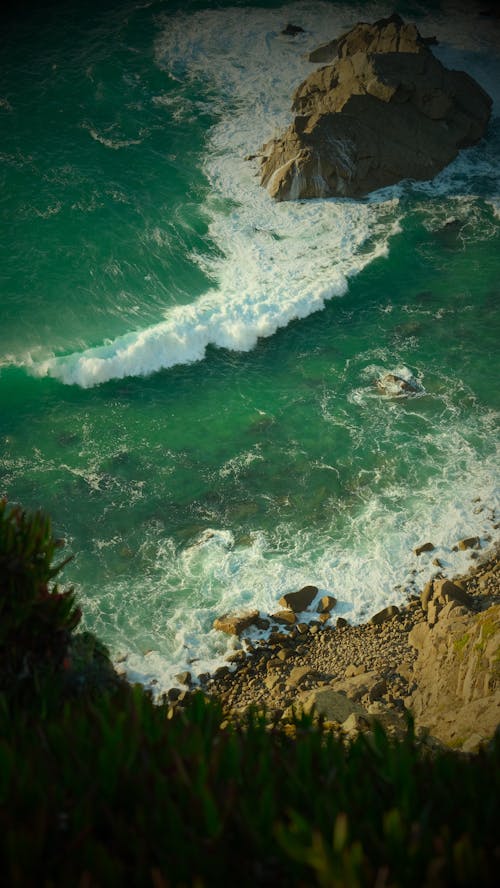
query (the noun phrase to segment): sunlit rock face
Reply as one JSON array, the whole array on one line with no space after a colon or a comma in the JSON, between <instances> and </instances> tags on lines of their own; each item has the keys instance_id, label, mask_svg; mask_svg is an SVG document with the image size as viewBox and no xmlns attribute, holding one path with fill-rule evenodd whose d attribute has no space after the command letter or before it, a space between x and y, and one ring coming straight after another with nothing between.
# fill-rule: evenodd
<instances>
[{"instance_id":1,"label":"sunlit rock face","mask_svg":"<svg viewBox=\"0 0 500 888\"><path fill-rule=\"evenodd\" d=\"M414 24L405 24L398 15L370 24L360 23L338 40L321 48L320 58L336 53L335 61L311 73L298 87L293 97L294 121L280 137L271 140L262 148L261 183L275 200L283 200L339 196L359 197L407 178L429 180L455 158L460 149L475 144L484 134L490 117L492 101L486 92L465 72L448 70L434 57L429 47L432 39L423 39Z\"/></svg>"}]
</instances>

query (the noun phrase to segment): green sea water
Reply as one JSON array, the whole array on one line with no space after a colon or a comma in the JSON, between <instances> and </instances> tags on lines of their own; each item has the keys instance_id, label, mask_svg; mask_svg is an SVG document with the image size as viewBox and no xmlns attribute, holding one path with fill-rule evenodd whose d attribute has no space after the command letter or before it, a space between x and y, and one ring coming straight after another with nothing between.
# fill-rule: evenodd
<instances>
[{"instance_id":1,"label":"green sea water","mask_svg":"<svg viewBox=\"0 0 500 888\"><path fill-rule=\"evenodd\" d=\"M77 588L88 627L97 630L115 654L127 654L128 674L164 686L186 665L196 674L220 661L229 643L210 628L220 611L250 606L273 611L281 594L309 582L338 597L336 613L358 621L388 603L399 603L431 574L436 555L449 573L468 566L469 555L452 551L460 536L479 535L484 548L494 539L498 503L499 167L500 129L497 100L500 66L495 23L445 14L420 3L397 8L441 41L435 52L448 66L466 69L492 94L495 104L487 136L430 183L404 183L360 201L318 201L275 205L258 184L256 162L243 160L290 120L290 93L310 69L305 52L362 19L371 20L394 10L385 3L108 3L49 5L6 22L0 88L0 160L2 237L0 249L0 493L29 507L44 507L75 557L64 574ZM419 394L405 398L383 396L374 382L388 372L416 378ZM290 20L305 29L294 41L279 32ZM417 559L412 549L430 538L437 549Z\"/></svg>"}]
</instances>

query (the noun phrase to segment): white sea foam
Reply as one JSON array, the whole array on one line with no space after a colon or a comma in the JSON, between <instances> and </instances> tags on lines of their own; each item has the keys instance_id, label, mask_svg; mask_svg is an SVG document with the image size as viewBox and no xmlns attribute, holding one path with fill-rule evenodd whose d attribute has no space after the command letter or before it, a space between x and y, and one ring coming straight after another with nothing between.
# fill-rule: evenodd
<instances>
[{"instance_id":1,"label":"white sea foam","mask_svg":"<svg viewBox=\"0 0 500 888\"><path fill-rule=\"evenodd\" d=\"M465 470L458 474L456 465L450 464L439 479L434 478L415 494L404 484L387 485L382 496L370 488L345 523L343 533L298 530L282 524L271 538L262 533L253 533L251 545L239 546L230 531L214 528L179 555L172 546L158 545L157 572L163 579L141 578L140 595L133 589L114 590L115 606L130 615L139 601L142 609L146 599L154 614L154 628L145 647L154 649L146 654L137 649L129 653L126 666L130 679L152 682L159 692L176 683L175 674L187 668L194 676L215 669L239 642L212 629L213 619L223 612L257 608L264 614L275 612L280 595L306 584L316 583L320 594L331 593L338 599L334 617L342 615L354 623L368 619L373 613L389 604L401 604L408 594L416 592L437 571L432 562L437 556L443 565L442 572L449 577L471 567L470 552L452 551L461 537L477 535L486 547L495 518L494 507L500 508L499 488L494 483L496 455L480 464L465 443L455 459ZM456 429L452 428L437 441L437 447L455 447ZM417 557L412 549L430 539L435 546L434 551ZM129 636L124 636L116 645L129 650ZM174 605L166 609L170 588ZM179 589L186 589L186 596L179 598Z\"/></svg>"},{"instance_id":2,"label":"white sea foam","mask_svg":"<svg viewBox=\"0 0 500 888\"><path fill-rule=\"evenodd\" d=\"M168 309L164 321L79 353L28 363L35 374L53 376L66 383L89 387L114 378L149 374L176 364L202 360L209 344L236 350L252 350L258 338L272 335L277 329L323 308L325 300L344 294L350 278L378 256L387 254L390 237L399 230L399 187L382 191L363 202L336 200L275 204L257 183L257 163L243 160L291 120L290 97L293 89L313 67L306 59L308 51L319 43L336 35L360 19L375 19L391 11L386 3L360 5L301 2L273 10L238 8L187 13L168 18L155 47L156 61L178 85L178 92L153 97L152 102L179 117L201 106L220 118L210 132L204 166L212 189L205 208L210 219L209 232L222 257L193 256L215 285L194 304ZM441 41L435 52L450 64L466 57L465 66L482 79L498 101L498 88L485 60L490 31L481 24L471 32L461 21L440 17L429 23ZM478 148L465 152L431 183L419 183L413 187L429 196L475 191L474 175L498 178L496 158ZM108 147L120 148L137 141L108 139L88 124L89 133ZM287 21L299 20L305 31L292 41L280 33ZM193 88L202 92L203 98L192 100ZM232 210L226 200L239 203Z\"/></svg>"},{"instance_id":3,"label":"white sea foam","mask_svg":"<svg viewBox=\"0 0 500 888\"><path fill-rule=\"evenodd\" d=\"M101 133L89 123L82 123L82 128L87 130L92 138L104 146L113 150L119 150L134 145L138 145L142 143L143 139L142 137L138 139L127 139L111 138Z\"/></svg>"},{"instance_id":4,"label":"white sea foam","mask_svg":"<svg viewBox=\"0 0 500 888\"><path fill-rule=\"evenodd\" d=\"M361 10L345 10L335 20L331 4L298 3L275 11L252 9L206 10L194 15L178 15L169 21L156 46L156 61L181 83L180 93L186 84L192 91L194 82L206 93L212 113L221 117L210 133L204 167L212 189L206 205L210 237L220 250L221 258L193 255L215 285L194 304L169 308L164 321L146 329L132 332L96 348L31 364L32 372L84 387L131 375L147 375L176 364L202 360L208 344L243 351L254 348L258 338L272 335L277 329L323 308L326 300L344 294L349 278L377 257L387 254L390 237L399 230L398 200L389 194L365 202L338 200L275 204L257 182L256 163L243 160L290 119L290 95L295 85L314 67L304 59L304 53L323 39L325 30L341 30L359 17ZM296 16L308 32L293 42L279 34L287 20ZM372 14L381 14L386 6L377 4Z\"/></svg>"}]
</instances>

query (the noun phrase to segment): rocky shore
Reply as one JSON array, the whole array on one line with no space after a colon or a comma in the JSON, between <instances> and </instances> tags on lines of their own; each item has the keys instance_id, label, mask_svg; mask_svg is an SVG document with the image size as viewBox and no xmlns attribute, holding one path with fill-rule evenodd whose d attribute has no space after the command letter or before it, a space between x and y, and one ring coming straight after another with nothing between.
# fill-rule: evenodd
<instances>
[{"instance_id":1,"label":"rocky shore","mask_svg":"<svg viewBox=\"0 0 500 888\"><path fill-rule=\"evenodd\" d=\"M315 587L307 587L281 601L285 609L272 617L268 638L252 640L252 627L263 625L261 616L226 617L218 621L220 629L240 636L241 649L231 655L229 665L220 667L213 676L200 676L202 691L222 699L227 724L242 717L249 705L265 711L270 723L282 723L291 732L293 712L313 712L324 719L326 727L349 736L369 729L376 719L391 733L402 734L406 729L408 711L412 714L417 730L430 742L440 743L472 753L491 737L500 723L500 547L483 558L479 557L467 575L451 580L437 576L401 608L387 607L364 625L351 626L344 620L321 622L321 613L309 623L301 622L301 607L307 608ZM190 695L191 679L186 673L182 678L187 690L171 689L167 695L173 711ZM322 600L314 607L328 616L335 602ZM474 557L475 540L466 540Z\"/></svg>"}]
</instances>

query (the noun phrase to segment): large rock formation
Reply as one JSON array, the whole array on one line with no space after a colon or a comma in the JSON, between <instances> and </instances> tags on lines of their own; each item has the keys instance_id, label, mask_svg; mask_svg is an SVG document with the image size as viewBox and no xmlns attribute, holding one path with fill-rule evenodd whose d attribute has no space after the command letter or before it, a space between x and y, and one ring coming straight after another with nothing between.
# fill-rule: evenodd
<instances>
[{"instance_id":1,"label":"large rock formation","mask_svg":"<svg viewBox=\"0 0 500 888\"><path fill-rule=\"evenodd\" d=\"M464 72L448 70L433 56L428 46L431 41L421 37L415 25L405 24L397 14L372 25L361 23L333 44L323 47L323 53L337 52L336 61L313 72L295 91L292 108L296 113L295 119L282 136L267 143L262 150L261 182L277 200L340 196L362 196L376 189L393 184L405 178L423 180L432 178L458 154L459 149L474 144L484 135L491 111L491 99L475 81Z\"/></svg>"}]
</instances>

